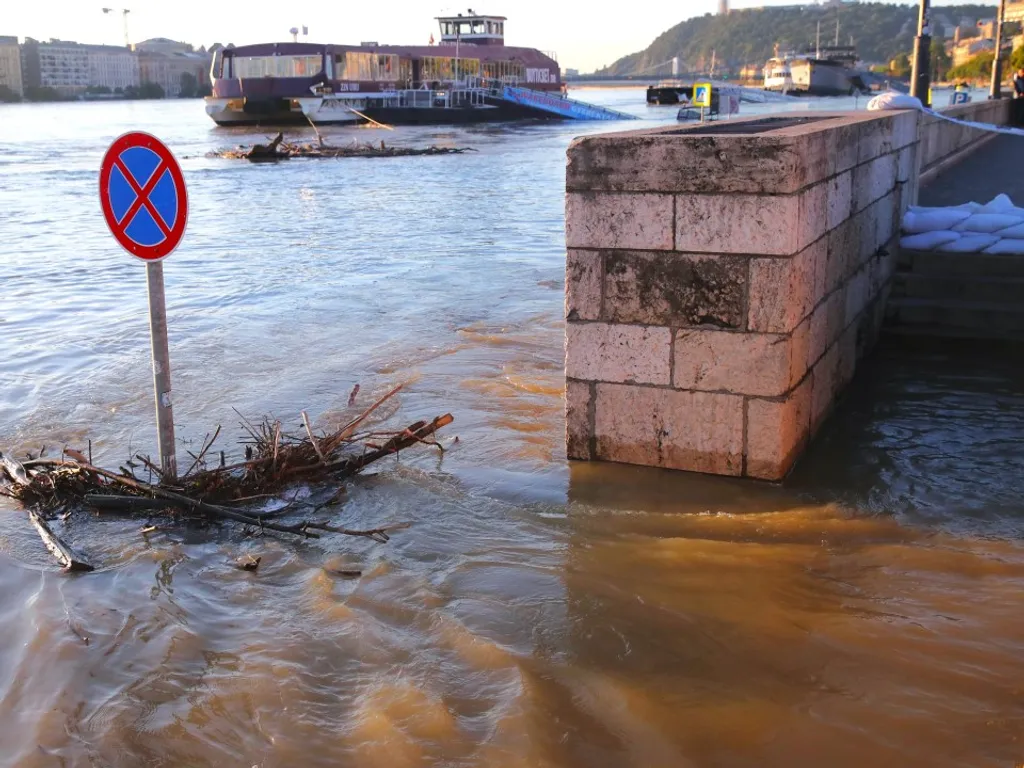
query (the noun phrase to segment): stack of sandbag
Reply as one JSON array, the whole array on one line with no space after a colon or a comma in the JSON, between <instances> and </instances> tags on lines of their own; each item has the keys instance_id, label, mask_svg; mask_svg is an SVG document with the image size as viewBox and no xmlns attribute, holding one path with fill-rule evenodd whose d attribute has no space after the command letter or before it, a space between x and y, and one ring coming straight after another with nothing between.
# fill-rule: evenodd
<instances>
[{"instance_id":1,"label":"stack of sandbag","mask_svg":"<svg viewBox=\"0 0 1024 768\"><path fill-rule=\"evenodd\" d=\"M972 202L953 207L931 208L911 206L902 220L900 246L905 249L933 251L1024 255L1024 208L1017 208L1007 195L1001 194L985 205Z\"/></svg>"}]
</instances>

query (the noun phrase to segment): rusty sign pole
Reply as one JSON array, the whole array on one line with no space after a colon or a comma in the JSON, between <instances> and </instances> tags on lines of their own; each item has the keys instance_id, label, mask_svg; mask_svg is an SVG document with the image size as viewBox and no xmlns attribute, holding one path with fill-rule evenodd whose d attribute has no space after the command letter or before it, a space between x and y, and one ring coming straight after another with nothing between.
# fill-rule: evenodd
<instances>
[{"instance_id":1,"label":"rusty sign pole","mask_svg":"<svg viewBox=\"0 0 1024 768\"><path fill-rule=\"evenodd\" d=\"M147 263L147 273L152 353L152 362L161 472L166 480L175 480L177 476L169 354L163 268L161 261Z\"/></svg>"}]
</instances>

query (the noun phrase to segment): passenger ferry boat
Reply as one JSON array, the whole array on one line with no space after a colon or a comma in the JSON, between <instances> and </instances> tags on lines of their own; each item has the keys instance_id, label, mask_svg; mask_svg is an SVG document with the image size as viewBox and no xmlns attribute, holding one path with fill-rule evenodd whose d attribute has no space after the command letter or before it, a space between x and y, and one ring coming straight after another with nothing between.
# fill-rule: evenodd
<instances>
[{"instance_id":1,"label":"passenger ferry boat","mask_svg":"<svg viewBox=\"0 0 1024 768\"><path fill-rule=\"evenodd\" d=\"M417 46L361 45L323 45L293 42L252 45L218 50L211 68L212 96L206 98L206 112L220 126L350 123L365 121L395 124L479 122L541 116L582 119L622 119L630 116L567 99L555 56L530 48L511 47L504 44L505 17L470 13L436 18L440 26L440 45Z\"/></svg>"},{"instance_id":2,"label":"passenger ferry boat","mask_svg":"<svg viewBox=\"0 0 1024 768\"><path fill-rule=\"evenodd\" d=\"M790 62L797 58L795 54L786 54L781 57L777 55L767 61L764 68L764 90L786 93L791 92L795 90L790 66Z\"/></svg>"}]
</instances>

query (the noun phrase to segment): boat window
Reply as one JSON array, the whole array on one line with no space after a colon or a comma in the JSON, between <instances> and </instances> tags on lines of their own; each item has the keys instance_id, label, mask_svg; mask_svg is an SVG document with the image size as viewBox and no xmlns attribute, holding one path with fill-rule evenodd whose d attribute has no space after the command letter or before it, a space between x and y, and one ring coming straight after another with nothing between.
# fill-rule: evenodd
<instances>
[{"instance_id":1,"label":"boat window","mask_svg":"<svg viewBox=\"0 0 1024 768\"><path fill-rule=\"evenodd\" d=\"M447 57L423 57L421 64L421 72L420 76L422 81L449 81L453 79L454 67L454 59Z\"/></svg>"},{"instance_id":2,"label":"boat window","mask_svg":"<svg viewBox=\"0 0 1024 768\"><path fill-rule=\"evenodd\" d=\"M385 81L389 82L408 79L411 75L411 63L408 59L404 61L396 54L378 54L352 51L335 55L335 78L339 80L356 81Z\"/></svg>"},{"instance_id":3,"label":"boat window","mask_svg":"<svg viewBox=\"0 0 1024 768\"><path fill-rule=\"evenodd\" d=\"M483 76L488 79L499 80L505 82L518 82L525 79L525 67L521 64L509 61L490 61L483 64Z\"/></svg>"},{"instance_id":4,"label":"boat window","mask_svg":"<svg viewBox=\"0 0 1024 768\"><path fill-rule=\"evenodd\" d=\"M318 55L310 56L262 56L246 57L235 55L233 59L233 76L237 78L288 77L313 77L322 71L322 57Z\"/></svg>"}]
</instances>

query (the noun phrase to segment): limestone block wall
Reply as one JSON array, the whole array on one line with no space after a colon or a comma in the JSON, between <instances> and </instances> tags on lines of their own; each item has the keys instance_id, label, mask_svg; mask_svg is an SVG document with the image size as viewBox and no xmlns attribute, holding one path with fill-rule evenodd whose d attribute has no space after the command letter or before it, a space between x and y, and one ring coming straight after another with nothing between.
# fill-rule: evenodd
<instances>
[{"instance_id":1,"label":"limestone block wall","mask_svg":"<svg viewBox=\"0 0 1024 768\"><path fill-rule=\"evenodd\" d=\"M958 162L982 145L987 139L996 135L958 125L930 115L922 115L920 123L920 170L922 175L926 175L948 164ZM960 120L1001 125L1010 125L1012 113L1012 99L978 101L941 109L943 113Z\"/></svg>"},{"instance_id":2,"label":"limestone block wall","mask_svg":"<svg viewBox=\"0 0 1024 768\"><path fill-rule=\"evenodd\" d=\"M917 112L784 116L680 128L601 135L575 140L568 150L566 209L566 362L567 454L572 459L605 460L772 480L784 477L877 336L895 262L889 245L914 191L918 147Z\"/></svg>"}]
</instances>

